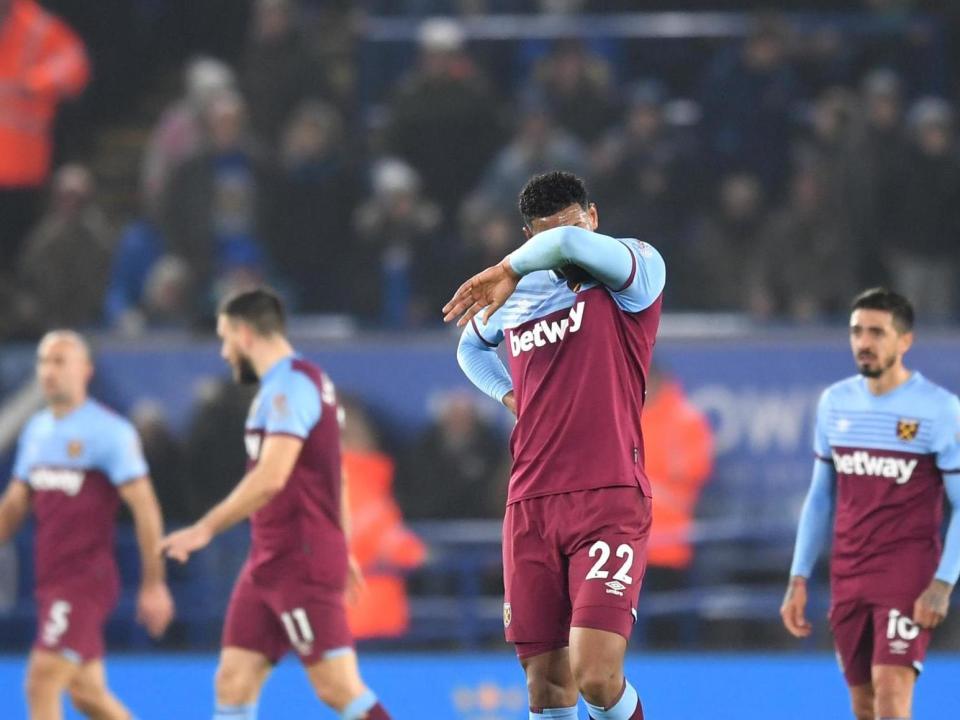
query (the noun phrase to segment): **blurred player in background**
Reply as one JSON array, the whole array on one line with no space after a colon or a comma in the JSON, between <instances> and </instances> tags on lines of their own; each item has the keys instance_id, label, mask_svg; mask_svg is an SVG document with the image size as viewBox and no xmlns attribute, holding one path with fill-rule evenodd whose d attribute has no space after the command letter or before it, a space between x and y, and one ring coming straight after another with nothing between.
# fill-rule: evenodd
<instances>
[{"instance_id":1,"label":"blurred player in background","mask_svg":"<svg viewBox=\"0 0 960 720\"><path fill-rule=\"evenodd\" d=\"M260 689L273 667L291 647L295 649L319 698L346 720L382 720L389 717L375 695L362 683L347 621L344 597L348 582L354 592L360 582L359 570L346 549L346 498L342 485L338 407L333 384L320 368L297 355L285 336L285 315L280 299L267 289L239 293L222 304L216 331L223 341L221 355L231 366L237 382L261 384L247 420L245 439L249 470L231 494L196 523L165 538L162 545L168 556L185 563L190 554L205 547L215 535L249 517L252 531L251 552L235 586L225 621L222 651L216 677L217 708L213 720L255 720Z\"/></svg>"},{"instance_id":2,"label":"blurred player in background","mask_svg":"<svg viewBox=\"0 0 960 720\"><path fill-rule=\"evenodd\" d=\"M860 374L832 385L822 395L817 414L813 480L801 515L789 585L781 611L785 626L795 637L807 637L812 628L805 616L807 580L830 533L830 516L836 509L831 562L831 601L829 619L842 669L850 689L853 711L857 720L896 720L910 718L914 686L933 630L946 616L952 589L960 574L960 399L903 365L903 357L912 345L914 312L906 298L884 289L868 289L853 301L849 340ZM944 490L954 508L941 554Z\"/></svg>"},{"instance_id":3,"label":"blurred player in background","mask_svg":"<svg viewBox=\"0 0 960 720\"><path fill-rule=\"evenodd\" d=\"M514 643L527 678L531 718L577 718L578 691L595 720L640 720L644 713L637 692L624 677L623 664L646 564L646 548L651 522L651 487L644 471L641 417L647 375L660 318L665 269L660 253L646 243L597 234L598 215L581 180L568 172L553 172L533 177L522 190L519 205L527 242L500 263L466 281L444 309L446 322L458 317L464 329L458 350L458 361L473 384L517 414L511 442L513 461L504 526L504 622L507 640ZM508 341L509 373L493 349Z\"/></svg>"},{"instance_id":4,"label":"blurred player in background","mask_svg":"<svg viewBox=\"0 0 960 720\"><path fill-rule=\"evenodd\" d=\"M114 554L115 519L121 498L129 507L134 519L142 566L137 615L152 637L160 637L173 617L173 604L165 580L160 548L162 518L134 426L88 397L87 389L94 371L88 344L79 334L62 330L48 333L37 347L37 376L47 407L32 417L20 436L12 479L0 503L0 544L12 537L32 507L36 517L36 595L38 606L38 635L29 659L26 688L31 720L56 720L62 717L62 692L67 691L79 712L99 720L128 720L133 716L106 688L103 628L119 597L120 581Z\"/></svg>"}]
</instances>

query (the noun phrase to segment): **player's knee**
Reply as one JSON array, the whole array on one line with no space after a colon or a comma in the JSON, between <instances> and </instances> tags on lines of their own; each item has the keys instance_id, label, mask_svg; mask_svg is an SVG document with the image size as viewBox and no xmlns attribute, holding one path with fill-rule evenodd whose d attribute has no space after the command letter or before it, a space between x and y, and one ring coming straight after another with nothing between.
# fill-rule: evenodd
<instances>
[{"instance_id":1,"label":"player's knee","mask_svg":"<svg viewBox=\"0 0 960 720\"><path fill-rule=\"evenodd\" d=\"M852 701L851 706L853 714L856 720L874 720L874 705L873 696L861 698L856 698Z\"/></svg>"},{"instance_id":2,"label":"player's knee","mask_svg":"<svg viewBox=\"0 0 960 720\"><path fill-rule=\"evenodd\" d=\"M257 679L255 675L235 665L221 663L216 672L215 679L215 691L218 702L225 705L246 705L256 700L259 688Z\"/></svg>"},{"instance_id":3,"label":"player's knee","mask_svg":"<svg viewBox=\"0 0 960 720\"><path fill-rule=\"evenodd\" d=\"M331 674L330 676L313 678L313 684L317 697L326 705L337 710L344 708L353 700L360 696L366 689L359 681L351 678L335 676Z\"/></svg>"},{"instance_id":4,"label":"player's knee","mask_svg":"<svg viewBox=\"0 0 960 720\"><path fill-rule=\"evenodd\" d=\"M78 711L84 714L92 716L96 714L106 705L107 695L105 688L99 687L85 683L75 683L69 687L69 694L71 702Z\"/></svg>"},{"instance_id":5,"label":"player's knee","mask_svg":"<svg viewBox=\"0 0 960 720\"><path fill-rule=\"evenodd\" d=\"M623 687L623 680L619 671L601 666L582 666L574 668L574 676L579 692L587 702L595 705L604 706L612 705L616 700Z\"/></svg>"}]
</instances>

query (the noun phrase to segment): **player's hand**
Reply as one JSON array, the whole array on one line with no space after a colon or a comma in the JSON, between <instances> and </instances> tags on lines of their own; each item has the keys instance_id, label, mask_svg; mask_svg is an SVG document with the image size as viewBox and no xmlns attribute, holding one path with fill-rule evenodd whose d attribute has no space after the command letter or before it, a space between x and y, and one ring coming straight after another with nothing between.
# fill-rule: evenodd
<instances>
[{"instance_id":1,"label":"player's hand","mask_svg":"<svg viewBox=\"0 0 960 720\"><path fill-rule=\"evenodd\" d=\"M513 390L511 390L503 397L502 402L505 407L515 416L517 415L517 411L515 394Z\"/></svg>"},{"instance_id":2,"label":"player's hand","mask_svg":"<svg viewBox=\"0 0 960 720\"><path fill-rule=\"evenodd\" d=\"M205 547L212 540L213 534L206 526L200 523L195 524L175 532L169 535L161 541L161 554L185 564L191 554Z\"/></svg>"},{"instance_id":3,"label":"player's hand","mask_svg":"<svg viewBox=\"0 0 960 720\"><path fill-rule=\"evenodd\" d=\"M158 638L164 633L174 616L174 605L172 597L166 584L161 582L141 587L138 597L136 618L138 623L144 626L151 637Z\"/></svg>"},{"instance_id":4,"label":"player's hand","mask_svg":"<svg viewBox=\"0 0 960 720\"><path fill-rule=\"evenodd\" d=\"M443 308L445 322L449 322L459 316L457 327L463 327L478 313L485 309L483 320L485 324L489 319L506 301L514 292L521 277L510 265L506 257L502 262L481 272L462 284L453 297Z\"/></svg>"},{"instance_id":5,"label":"player's hand","mask_svg":"<svg viewBox=\"0 0 960 720\"><path fill-rule=\"evenodd\" d=\"M812 626L805 616L805 610L807 602L807 589L805 577L793 577L790 581L780 611L781 616L785 627L792 635L798 638L808 637L812 631Z\"/></svg>"},{"instance_id":6,"label":"player's hand","mask_svg":"<svg viewBox=\"0 0 960 720\"><path fill-rule=\"evenodd\" d=\"M926 629L932 629L942 623L948 613L949 603L952 586L944 581L934 579L926 589L915 602L912 619L919 626Z\"/></svg>"},{"instance_id":7,"label":"player's hand","mask_svg":"<svg viewBox=\"0 0 960 720\"><path fill-rule=\"evenodd\" d=\"M351 552L348 556L348 568L346 598L349 604L356 605L366 585L359 562Z\"/></svg>"}]
</instances>

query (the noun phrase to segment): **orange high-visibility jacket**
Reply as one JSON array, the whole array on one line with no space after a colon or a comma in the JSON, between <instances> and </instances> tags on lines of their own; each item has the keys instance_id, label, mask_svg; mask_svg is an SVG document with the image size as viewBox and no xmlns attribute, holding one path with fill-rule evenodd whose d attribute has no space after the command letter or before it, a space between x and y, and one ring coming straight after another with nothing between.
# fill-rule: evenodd
<instances>
[{"instance_id":1,"label":"orange high-visibility jacket","mask_svg":"<svg viewBox=\"0 0 960 720\"><path fill-rule=\"evenodd\" d=\"M700 491L713 469L713 439L711 429L705 416L688 401L679 385L665 380L658 391L644 407L641 421L645 451L645 466L653 491L653 517L648 552L648 565L682 569L688 568L692 560L693 550L688 537Z\"/></svg>"},{"instance_id":2,"label":"orange high-visibility jacket","mask_svg":"<svg viewBox=\"0 0 960 720\"><path fill-rule=\"evenodd\" d=\"M408 628L409 612L405 582L399 571L420 566L426 558L426 548L419 538L403 525L400 509L392 496L394 464L390 458L380 453L364 453L343 450L343 463L348 493L351 531L350 548L363 571L366 587L356 605L348 605L348 621L353 635L358 638L401 636Z\"/></svg>"},{"instance_id":3,"label":"orange high-visibility jacket","mask_svg":"<svg viewBox=\"0 0 960 720\"><path fill-rule=\"evenodd\" d=\"M9 14L0 26L0 188L22 188L37 187L45 181L49 173L52 141L51 128L58 102L63 98L77 95L85 88L90 76L90 67L82 42L66 24L46 12L33 0L13 0Z\"/></svg>"}]
</instances>

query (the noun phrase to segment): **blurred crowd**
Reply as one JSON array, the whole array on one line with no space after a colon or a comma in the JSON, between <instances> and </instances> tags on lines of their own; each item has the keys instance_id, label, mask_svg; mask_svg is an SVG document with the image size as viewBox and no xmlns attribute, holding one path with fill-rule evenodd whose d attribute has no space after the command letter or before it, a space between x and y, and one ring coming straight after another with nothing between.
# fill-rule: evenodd
<instances>
[{"instance_id":1,"label":"blurred crowd","mask_svg":"<svg viewBox=\"0 0 960 720\"><path fill-rule=\"evenodd\" d=\"M802 32L780 15L755 15L743 37L701 47L702 60L677 62L638 41L567 37L511 43L470 41L462 16L508 9L563 13L617 8L616 3L447 1L366 4L370 12L453 13L421 21L414 46L398 54L362 54L362 21L353 3L285 0L252 0L243 47L230 58L195 57L184 63L182 91L155 120L142 151L136 213L112 218L102 208L97 179L85 163L51 165L49 136L59 103L81 92L90 75L81 39L62 23L40 53L24 45L44 14L33 0L0 0L0 92L15 99L0 113L0 158L18 149L17 161L0 162L0 213L4 217L0 337L29 338L54 325L107 328L132 337L152 328L203 329L222 294L263 280L278 287L297 312L345 314L367 327L404 328L438 326L439 308L462 278L502 258L521 241L515 195L531 173L562 167L584 176L599 206L602 232L645 239L663 251L670 269L667 303L671 310L741 312L759 321L825 321L840 315L853 289L887 281L914 299L924 320L945 321L957 310L955 245L960 234L960 168L953 103L927 70L940 60L930 25L918 25L905 2L866 0L862 19L882 25L883 31L853 33L829 25Z\"/></svg>"}]
</instances>

